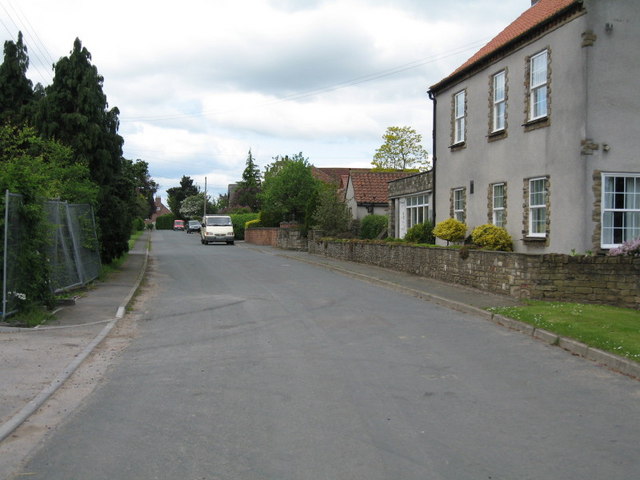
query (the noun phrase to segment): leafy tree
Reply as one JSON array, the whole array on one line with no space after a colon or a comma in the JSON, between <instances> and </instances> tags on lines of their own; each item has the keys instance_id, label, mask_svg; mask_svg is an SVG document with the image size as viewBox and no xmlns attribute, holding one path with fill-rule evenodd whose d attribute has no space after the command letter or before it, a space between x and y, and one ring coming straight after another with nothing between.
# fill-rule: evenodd
<instances>
[{"instance_id":1,"label":"leafy tree","mask_svg":"<svg viewBox=\"0 0 640 480\"><path fill-rule=\"evenodd\" d=\"M19 237L18 242L20 248L17 258L11 259L17 265L16 270L24 273L16 279L15 291L24 294L26 300L23 308L27 309L38 304L51 305L53 299L49 282L49 263L45 257L49 239L49 230L44 213L42 200L49 198L57 198L71 202L96 204L98 189L90 179L90 174L87 167L74 163L73 153L71 149L57 142L40 138L32 128L18 128L8 124L0 127L0 189L22 194L22 206L19 210L20 220L24 234ZM0 204L4 203L4 194L0 198Z\"/></svg>"},{"instance_id":2,"label":"leafy tree","mask_svg":"<svg viewBox=\"0 0 640 480\"><path fill-rule=\"evenodd\" d=\"M416 168L425 169L429 168L428 153L420 144L422 137L412 128L406 126L404 127L388 127L386 132L383 136L384 143L377 149L372 162L375 168L381 169L404 170Z\"/></svg>"},{"instance_id":3,"label":"leafy tree","mask_svg":"<svg viewBox=\"0 0 640 480\"><path fill-rule=\"evenodd\" d=\"M89 167L92 180L100 187L97 212L102 261L108 263L128 251L128 240L131 231L132 207L136 202L134 180L125 176L122 154L123 139L118 133L119 121L117 108L108 109L107 98L103 91L103 77L99 75L96 67L91 64L91 55L77 38L70 55L62 58L56 63L53 83L45 89L45 94L36 113L35 124L42 134L49 138L55 138L73 149L76 162Z\"/></svg>"},{"instance_id":4,"label":"leafy tree","mask_svg":"<svg viewBox=\"0 0 640 480\"><path fill-rule=\"evenodd\" d=\"M35 99L32 82L26 76L29 65L29 61L27 49L23 42L22 32L19 32L17 42L9 41L5 41L4 46L4 60L0 68L0 122L4 123L9 121L15 124L23 123L26 120L28 108Z\"/></svg>"},{"instance_id":5,"label":"leafy tree","mask_svg":"<svg viewBox=\"0 0 640 480\"><path fill-rule=\"evenodd\" d=\"M133 180L135 187L136 197L136 217L149 218L155 212L155 194L160 186L151 178L148 167L148 163L139 159L134 162L126 159L124 161L125 175Z\"/></svg>"},{"instance_id":6,"label":"leafy tree","mask_svg":"<svg viewBox=\"0 0 640 480\"><path fill-rule=\"evenodd\" d=\"M218 198L217 199L214 204L214 211L213 209L211 213L215 213L217 211L222 211L229 208L229 198L228 194L219 194Z\"/></svg>"},{"instance_id":7,"label":"leafy tree","mask_svg":"<svg viewBox=\"0 0 640 480\"><path fill-rule=\"evenodd\" d=\"M318 203L315 211L313 215L313 220L314 226L320 229L328 236L336 236L343 235L349 232L352 218L350 209L338 196L336 189L333 185L322 184L318 193Z\"/></svg>"},{"instance_id":8,"label":"leafy tree","mask_svg":"<svg viewBox=\"0 0 640 480\"><path fill-rule=\"evenodd\" d=\"M199 193L198 187L194 185L193 180L188 176L183 176L180 182L180 187L173 187L167 190L168 199L167 200L169 208L176 216L176 218L183 218L180 213L181 203L188 197L196 195Z\"/></svg>"},{"instance_id":9,"label":"leafy tree","mask_svg":"<svg viewBox=\"0 0 640 480\"><path fill-rule=\"evenodd\" d=\"M274 157L274 163L266 167L264 176L263 189L259 197L262 206L261 217L264 226L276 226L282 221L295 221L304 225L310 206L310 200L314 198L319 187L319 181L314 178L311 171L311 166L301 153L290 157Z\"/></svg>"},{"instance_id":10,"label":"leafy tree","mask_svg":"<svg viewBox=\"0 0 640 480\"><path fill-rule=\"evenodd\" d=\"M200 192L195 195L190 196L184 199L181 204L180 211L181 217L187 220L192 219L201 219L203 215L205 196L204 192ZM207 213L212 213L216 211L216 207L211 202L207 202Z\"/></svg>"},{"instance_id":11,"label":"leafy tree","mask_svg":"<svg viewBox=\"0 0 640 480\"><path fill-rule=\"evenodd\" d=\"M242 181L238 182L238 186L234 196L236 205L249 207L253 211L259 210L258 194L260 193L261 187L261 177L259 168L255 165L251 150L249 150L248 156L246 162L246 167L242 175Z\"/></svg>"}]
</instances>

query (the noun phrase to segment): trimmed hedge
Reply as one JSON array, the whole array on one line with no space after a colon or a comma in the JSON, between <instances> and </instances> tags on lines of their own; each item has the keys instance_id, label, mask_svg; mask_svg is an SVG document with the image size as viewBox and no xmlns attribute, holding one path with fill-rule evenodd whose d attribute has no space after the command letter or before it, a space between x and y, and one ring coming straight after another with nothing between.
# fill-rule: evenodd
<instances>
[{"instance_id":1,"label":"trimmed hedge","mask_svg":"<svg viewBox=\"0 0 640 480\"><path fill-rule=\"evenodd\" d=\"M231 214L230 216L233 224L235 235L235 240L244 240L245 224L248 222L259 218L259 213L243 213L241 214Z\"/></svg>"},{"instance_id":2,"label":"trimmed hedge","mask_svg":"<svg viewBox=\"0 0 640 480\"><path fill-rule=\"evenodd\" d=\"M173 223L176 218L174 214L170 213L170 214L163 215L156 218L156 230L173 230Z\"/></svg>"}]
</instances>

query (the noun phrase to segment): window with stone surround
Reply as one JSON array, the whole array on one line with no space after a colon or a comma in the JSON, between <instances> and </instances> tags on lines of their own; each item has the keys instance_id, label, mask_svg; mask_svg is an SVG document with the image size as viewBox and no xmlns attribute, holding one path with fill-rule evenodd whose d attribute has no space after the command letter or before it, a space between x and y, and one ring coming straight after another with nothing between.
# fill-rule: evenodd
<instances>
[{"instance_id":1,"label":"window with stone surround","mask_svg":"<svg viewBox=\"0 0 640 480\"><path fill-rule=\"evenodd\" d=\"M423 223L428 220L430 220L429 213L429 194L427 193L408 197L406 199L406 226L407 230L417 224Z\"/></svg>"},{"instance_id":2,"label":"window with stone surround","mask_svg":"<svg viewBox=\"0 0 640 480\"><path fill-rule=\"evenodd\" d=\"M506 70L502 70L492 76L491 89L491 124L490 133L497 133L506 130L506 104L507 100L506 87Z\"/></svg>"},{"instance_id":3,"label":"window with stone surround","mask_svg":"<svg viewBox=\"0 0 640 480\"><path fill-rule=\"evenodd\" d=\"M527 224L527 236L531 238L546 238L548 231L548 214L549 200L548 177L540 177L528 179L527 192L525 199L527 208L526 211L528 219Z\"/></svg>"},{"instance_id":4,"label":"window with stone surround","mask_svg":"<svg viewBox=\"0 0 640 480\"><path fill-rule=\"evenodd\" d=\"M602 197L601 244L602 248L612 248L618 246L626 241L640 237L640 174L610 173L602 173Z\"/></svg>"},{"instance_id":5,"label":"window with stone surround","mask_svg":"<svg viewBox=\"0 0 640 480\"><path fill-rule=\"evenodd\" d=\"M452 146L458 146L464 144L466 139L466 90L463 90L453 95L452 124L453 124L452 133Z\"/></svg>"},{"instance_id":6,"label":"window with stone surround","mask_svg":"<svg viewBox=\"0 0 640 480\"><path fill-rule=\"evenodd\" d=\"M506 223L506 183L497 183L491 185L491 209L492 213L491 218L493 224L499 227L504 227Z\"/></svg>"},{"instance_id":7,"label":"window with stone surround","mask_svg":"<svg viewBox=\"0 0 640 480\"><path fill-rule=\"evenodd\" d=\"M525 109L525 132L550 125L550 112L551 100L550 96L551 74L551 52L550 47L526 58L526 73L525 82L526 86Z\"/></svg>"},{"instance_id":8,"label":"window with stone surround","mask_svg":"<svg viewBox=\"0 0 640 480\"><path fill-rule=\"evenodd\" d=\"M466 209L466 188L456 188L452 190L452 217L464 223L466 219L465 209Z\"/></svg>"}]
</instances>

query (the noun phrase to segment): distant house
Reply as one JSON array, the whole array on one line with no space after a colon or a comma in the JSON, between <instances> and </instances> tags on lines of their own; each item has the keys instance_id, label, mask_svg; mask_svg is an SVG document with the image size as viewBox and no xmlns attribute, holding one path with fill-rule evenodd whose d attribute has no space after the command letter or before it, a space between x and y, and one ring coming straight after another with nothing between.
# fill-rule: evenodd
<instances>
[{"instance_id":1,"label":"distant house","mask_svg":"<svg viewBox=\"0 0 640 480\"><path fill-rule=\"evenodd\" d=\"M436 220L456 217L471 227L491 223L506 228L512 237L516 251L534 253L602 252L640 235L640 162L638 156L640 97L637 86L640 75L640 8L636 0L534 0L531 7L450 75L430 87L429 94L434 103L434 139Z\"/></svg>"},{"instance_id":2,"label":"distant house","mask_svg":"<svg viewBox=\"0 0 640 480\"><path fill-rule=\"evenodd\" d=\"M412 175L412 173L402 172L392 172L358 171L352 170L349 175L344 194L344 201L351 210L354 219L359 220L370 214L374 214L387 215L389 212L388 182Z\"/></svg>"},{"instance_id":3,"label":"distant house","mask_svg":"<svg viewBox=\"0 0 640 480\"><path fill-rule=\"evenodd\" d=\"M156 197L154 202L155 206L155 211L151 216L147 223L155 223L157 217L168 214L172 213L162 202L160 197Z\"/></svg>"}]
</instances>

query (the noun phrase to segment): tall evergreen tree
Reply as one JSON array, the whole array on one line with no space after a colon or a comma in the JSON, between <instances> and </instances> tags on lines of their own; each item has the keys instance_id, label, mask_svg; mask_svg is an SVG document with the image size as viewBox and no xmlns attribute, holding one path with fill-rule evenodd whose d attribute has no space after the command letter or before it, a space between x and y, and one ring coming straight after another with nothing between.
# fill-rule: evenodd
<instances>
[{"instance_id":1,"label":"tall evergreen tree","mask_svg":"<svg viewBox=\"0 0 640 480\"><path fill-rule=\"evenodd\" d=\"M56 63L53 83L45 89L45 95L36 114L36 125L40 132L47 137L56 139L72 148L77 162L88 166L93 180L100 188L97 213L101 246L102 261L107 263L127 252L132 220L131 207L135 202L134 182L124 176L122 151L123 139L118 133L119 124L117 108L108 109L107 98L103 91L103 77L99 75L97 68L91 64L91 55L77 38L70 55L62 58Z\"/></svg>"},{"instance_id":2,"label":"tall evergreen tree","mask_svg":"<svg viewBox=\"0 0 640 480\"><path fill-rule=\"evenodd\" d=\"M27 121L28 109L34 99L33 83L26 76L29 65L29 59L26 45L24 45L22 33L18 32L18 42L4 41L4 59L0 67L0 122L4 124L8 122L18 124Z\"/></svg>"},{"instance_id":3,"label":"tall evergreen tree","mask_svg":"<svg viewBox=\"0 0 640 480\"><path fill-rule=\"evenodd\" d=\"M245 206L250 208L254 211L259 211L259 205L258 196L261 190L261 176L259 168L256 165L253 158L251 150L249 150L248 156L246 162L246 167L242 175L242 181L238 182L238 186L234 194L235 202L238 206Z\"/></svg>"}]
</instances>

